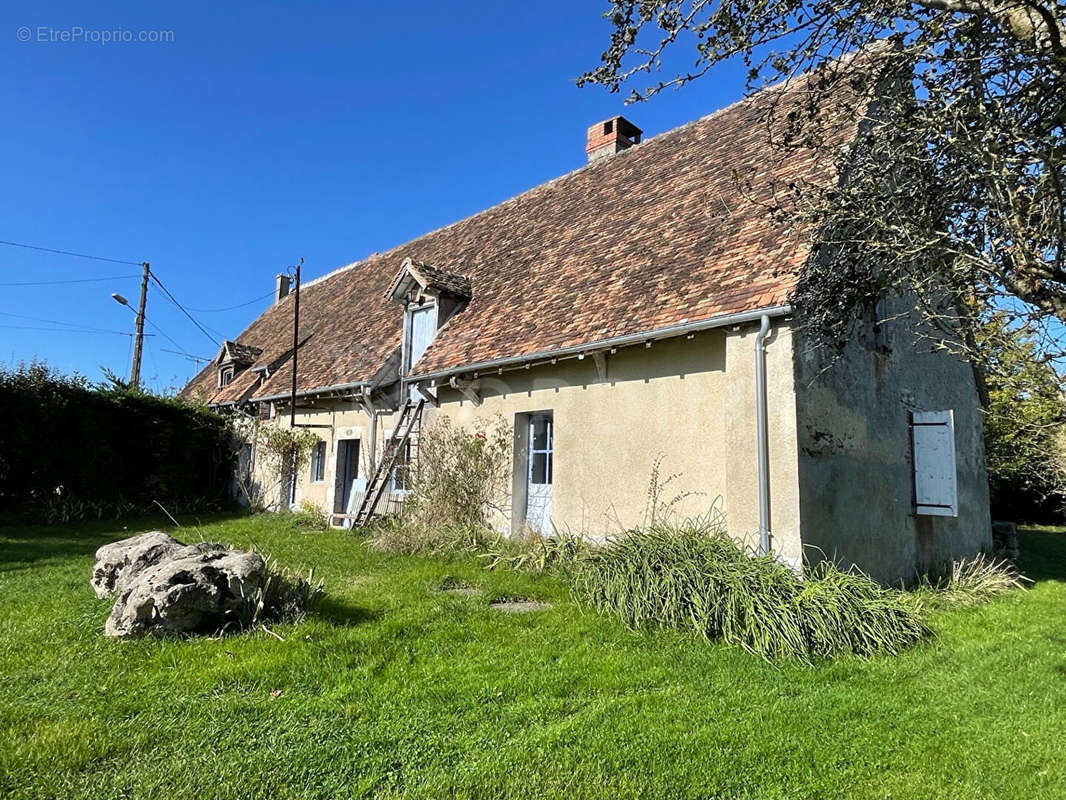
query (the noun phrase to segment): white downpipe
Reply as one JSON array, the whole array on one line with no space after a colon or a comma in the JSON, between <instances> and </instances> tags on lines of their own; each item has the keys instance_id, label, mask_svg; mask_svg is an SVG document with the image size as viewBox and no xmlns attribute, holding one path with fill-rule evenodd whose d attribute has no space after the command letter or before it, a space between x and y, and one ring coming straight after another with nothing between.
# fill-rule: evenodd
<instances>
[{"instance_id":1,"label":"white downpipe","mask_svg":"<svg viewBox=\"0 0 1066 800\"><path fill-rule=\"evenodd\" d=\"M759 540L760 553L764 555L771 553L770 505L768 422L768 407L766 377L766 340L770 330L770 317L764 314L760 319L760 328L755 341L755 366L758 468Z\"/></svg>"}]
</instances>

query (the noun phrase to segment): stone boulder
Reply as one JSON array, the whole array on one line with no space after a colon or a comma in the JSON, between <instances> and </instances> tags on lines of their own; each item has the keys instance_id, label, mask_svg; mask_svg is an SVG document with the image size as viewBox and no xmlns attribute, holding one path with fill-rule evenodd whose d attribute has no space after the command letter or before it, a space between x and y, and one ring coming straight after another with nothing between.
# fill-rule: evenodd
<instances>
[{"instance_id":1,"label":"stone boulder","mask_svg":"<svg viewBox=\"0 0 1066 800\"><path fill-rule=\"evenodd\" d=\"M185 545L162 531L151 531L100 547L96 552L96 560L92 571L91 584L98 598L105 598L117 592L123 575L132 575L158 563Z\"/></svg>"},{"instance_id":2,"label":"stone boulder","mask_svg":"<svg viewBox=\"0 0 1066 800\"><path fill-rule=\"evenodd\" d=\"M164 561L208 552L225 550L222 545L213 543L201 543L193 545L186 545L161 531L151 531L100 547L96 552L96 558L90 582L98 598L104 598L121 591L134 578L143 571Z\"/></svg>"},{"instance_id":3,"label":"stone boulder","mask_svg":"<svg viewBox=\"0 0 1066 800\"><path fill-rule=\"evenodd\" d=\"M266 563L260 555L249 552L214 550L189 554L185 548L180 557L167 559L141 570L130 579L123 577L119 595L105 626L105 634L112 637L128 637L151 633L212 633L232 622L239 624L249 620L253 611L257 593L264 585L266 578Z\"/></svg>"}]
</instances>

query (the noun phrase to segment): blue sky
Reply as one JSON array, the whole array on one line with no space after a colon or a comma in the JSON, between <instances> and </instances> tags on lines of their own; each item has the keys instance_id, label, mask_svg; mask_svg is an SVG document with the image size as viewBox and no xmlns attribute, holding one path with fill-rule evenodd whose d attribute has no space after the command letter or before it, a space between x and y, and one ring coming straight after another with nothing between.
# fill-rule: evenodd
<instances>
[{"instance_id":1,"label":"blue sky","mask_svg":"<svg viewBox=\"0 0 1066 800\"><path fill-rule=\"evenodd\" d=\"M576 88L574 78L597 63L610 31L598 1L550 5L501 2L291 3L6 3L0 30L3 192L0 196L0 239L150 264L174 295L190 309L217 309L244 303L272 291L274 275L302 256L307 279L493 205L583 164L585 128L597 121L622 112L651 136L708 113L742 96L742 70L725 68L683 89L633 107L598 87ZM0 283L116 278L94 282L0 288L0 363L9 364L36 359L98 379L104 366L124 375L129 369L130 338L73 327L132 332L133 314L110 300L111 291L136 298L138 268L0 246ZM195 372L193 363L164 349L212 357L218 348L155 289L149 294L147 344L142 375L154 389L180 385ZM79 27L84 31L173 31L170 43L46 41ZM270 300L228 312L192 312L217 338L236 336ZM30 30L30 42L18 41L22 26Z\"/></svg>"}]
</instances>

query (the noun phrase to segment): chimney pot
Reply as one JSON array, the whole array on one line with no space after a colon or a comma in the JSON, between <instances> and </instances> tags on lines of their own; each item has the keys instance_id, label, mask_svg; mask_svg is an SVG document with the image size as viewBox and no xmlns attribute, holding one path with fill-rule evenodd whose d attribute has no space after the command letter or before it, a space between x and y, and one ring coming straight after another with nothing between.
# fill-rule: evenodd
<instances>
[{"instance_id":1,"label":"chimney pot","mask_svg":"<svg viewBox=\"0 0 1066 800\"><path fill-rule=\"evenodd\" d=\"M586 152L589 163L614 154L641 142L642 131L631 122L621 116L616 116L592 126L587 130Z\"/></svg>"},{"instance_id":2,"label":"chimney pot","mask_svg":"<svg viewBox=\"0 0 1066 800\"><path fill-rule=\"evenodd\" d=\"M289 294L291 282L291 278L287 275L283 274L278 274L276 277L276 286L274 304L278 304L281 300Z\"/></svg>"}]
</instances>

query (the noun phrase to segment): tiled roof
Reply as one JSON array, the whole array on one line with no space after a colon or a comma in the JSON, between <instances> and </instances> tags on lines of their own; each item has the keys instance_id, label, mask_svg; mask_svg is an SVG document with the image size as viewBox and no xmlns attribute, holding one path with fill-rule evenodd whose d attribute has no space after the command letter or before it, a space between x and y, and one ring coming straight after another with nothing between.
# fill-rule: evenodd
<instances>
[{"instance_id":1,"label":"tiled roof","mask_svg":"<svg viewBox=\"0 0 1066 800\"><path fill-rule=\"evenodd\" d=\"M403 284L405 280L416 279L424 288L430 288L444 291L462 298L469 298L471 294L471 282L469 277L408 258L404 260L401 268L386 294L386 299L395 300L397 288Z\"/></svg>"},{"instance_id":2,"label":"tiled roof","mask_svg":"<svg viewBox=\"0 0 1066 800\"><path fill-rule=\"evenodd\" d=\"M216 363L221 363L229 359L238 364L245 364L249 365L254 364L256 360L262 353L262 348L256 347L235 342L226 339L222 344L219 356L216 360Z\"/></svg>"},{"instance_id":3,"label":"tiled roof","mask_svg":"<svg viewBox=\"0 0 1066 800\"><path fill-rule=\"evenodd\" d=\"M801 103L807 94L802 87L769 90L542 185L497 206L306 284L301 293L301 333L309 338L300 349L298 390L303 392L369 381L401 343L403 314L385 296L405 257L471 281L470 305L450 319L413 370L420 374L460 368L464 365L548 351L786 302L810 250L809 231L775 226L763 204L794 181L834 181L834 166L823 150L795 150L779 158L768 141L767 107L776 101L779 120L790 103ZM291 342L292 296L265 311L237 340L268 353L285 353ZM255 389L254 398L277 396L289 390L291 360L287 360ZM213 398L217 377L207 369L191 381L183 393ZM856 120L846 119L829 134L844 148L854 136ZM737 187L737 177L747 185L743 195Z\"/></svg>"}]
</instances>

